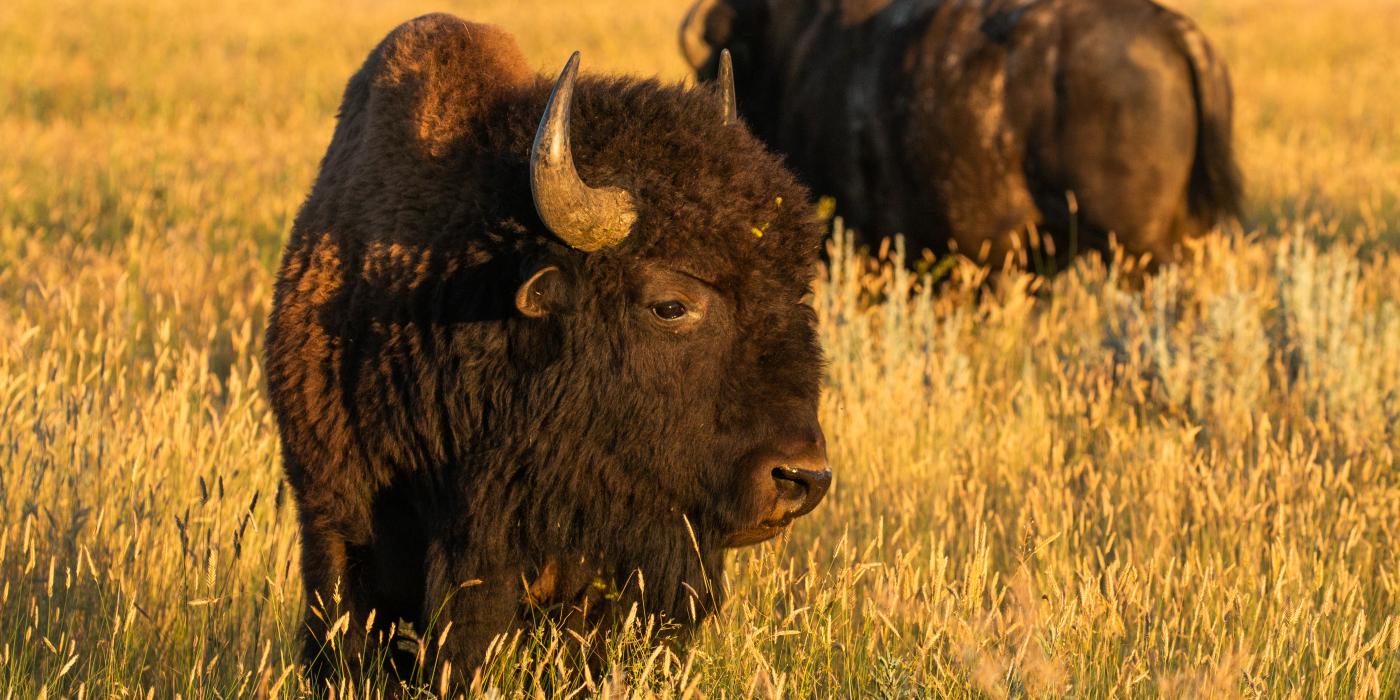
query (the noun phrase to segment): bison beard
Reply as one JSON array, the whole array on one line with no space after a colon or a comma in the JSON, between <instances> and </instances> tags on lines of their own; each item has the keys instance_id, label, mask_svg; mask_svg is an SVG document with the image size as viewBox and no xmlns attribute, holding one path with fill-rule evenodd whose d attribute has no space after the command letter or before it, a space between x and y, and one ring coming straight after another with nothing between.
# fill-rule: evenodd
<instances>
[{"instance_id":1,"label":"bison beard","mask_svg":"<svg viewBox=\"0 0 1400 700\"><path fill-rule=\"evenodd\" d=\"M813 310L802 301L814 278L822 234L808 208L808 195L744 127L727 124L724 95L640 80L572 78L575 60L558 83L530 73L512 38L495 29L435 14L405 23L384 39L348 84L333 138L283 255L267 337L268 390L281 432L285 470L298 502L307 601L307 659L318 674L333 671L321 647L346 614L340 646L354 668L378 655L397 621L451 630L441 652L463 678L480 662L492 637L527 624L538 610L573 629L604 629L633 605L676 626L680 638L719 604L722 548L764 540L819 502L830 479L817 414L821 364ZM559 138L579 174L563 168L551 138Z\"/></svg>"}]
</instances>

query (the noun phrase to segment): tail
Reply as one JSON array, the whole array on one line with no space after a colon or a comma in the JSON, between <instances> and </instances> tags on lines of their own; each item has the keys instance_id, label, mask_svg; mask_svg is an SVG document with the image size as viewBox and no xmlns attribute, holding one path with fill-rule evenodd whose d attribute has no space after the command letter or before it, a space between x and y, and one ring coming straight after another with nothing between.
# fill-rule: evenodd
<instances>
[{"instance_id":1,"label":"tail","mask_svg":"<svg viewBox=\"0 0 1400 700\"><path fill-rule=\"evenodd\" d=\"M1188 208L1193 217L1208 226L1229 219L1238 219L1241 215L1243 191L1242 177L1235 160L1232 142L1233 96L1228 70L1194 22L1171 10L1163 8L1163 12L1173 24L1177 41L1190 67L1195 97L1198 126L1197 144L1188 191Z\"/></svg>"}]
</instances>

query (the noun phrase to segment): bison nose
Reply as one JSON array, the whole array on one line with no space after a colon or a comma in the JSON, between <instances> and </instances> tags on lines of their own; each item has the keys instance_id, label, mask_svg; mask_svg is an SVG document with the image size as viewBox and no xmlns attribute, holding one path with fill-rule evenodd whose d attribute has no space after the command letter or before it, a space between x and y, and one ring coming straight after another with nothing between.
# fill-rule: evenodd
<instances>
[{"instance_id":1,"label":"bison nose","mask_svg":"<svg viewBox=\"0 0 1400 700\"><path fill-rule=\"evenodd\" d=\"M792 519L806 514L815 508L824 497L831 483L832 474L824 463L813 469L819 465L784 465L775 467L772 472L778 496L779 505L778 512L783 514L784 519Z\"/></svg>"}]
</instances>

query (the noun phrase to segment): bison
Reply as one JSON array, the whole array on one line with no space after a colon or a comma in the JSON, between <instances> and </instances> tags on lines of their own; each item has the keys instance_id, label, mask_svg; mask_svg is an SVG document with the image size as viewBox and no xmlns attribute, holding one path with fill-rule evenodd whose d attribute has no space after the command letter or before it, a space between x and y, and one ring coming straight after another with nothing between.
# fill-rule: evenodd
<instances>
[{"instance_id":1,"label":"bison","mask_svg":"<svg viewBox=\"0 0 1400 700\"><path fill-rule=\"evenodd\" d=\"M499 29L432 14L400 25L379 44L347 85L335 129L312 190L296 218L278 273L265 346L269 394L280 432L285 472L297 505L307 606L305 654L314 673L333 674L323 643L342 634L342 651L392 656L391 630L451 627L438 658L470 674L495 636L547 616L570 629L605 630L630 609L665 619L680 639L719 604L724 550L768 540L821 501L831 481L817 412L823 361L808 295L819 261L822 231L802 186L733 115L732 87L689 89L648 80L579 76L576 53L555 82L532 73L513 39Z\"/></svg>"},{"instance_id":2,"label":"bison","mask_svg":"<svg viewBox=\"0 0 1400 700\"><path fill-rule=\"evenodd\" d=\"M833 195L848 222L870 234L905 233L912 243L940 252L952 249L999 264L1017 247L1013 237L1035 229L1048 235L1061 265L1078 250L1108 250L1112 234L1128 253L1170 260L1182 239L1239 214L1241 185L1231 146L1232 92L1225 66L1190 19L1146 0L699 0L680 28L683 53L701 80L715 79L720 70L720 51L731 51L741 116L760 137L788 156L788 163L817 193Z\"/></svg>"}]
</instances>

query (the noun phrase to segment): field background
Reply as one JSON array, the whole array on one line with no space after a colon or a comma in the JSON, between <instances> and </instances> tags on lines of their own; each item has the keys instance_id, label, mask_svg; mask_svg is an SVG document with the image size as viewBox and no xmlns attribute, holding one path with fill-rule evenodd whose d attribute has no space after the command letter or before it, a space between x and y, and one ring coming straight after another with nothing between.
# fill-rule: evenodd
<instances>
[{"instance_id":1,"label":"field background","mask_svg":"<svg viewBox=\"0 0 1400 700\"><path fill-rule=\"evenodd\" d=\"M1175 3L1197 18L1231 63L1238 97L1237 138L1249 186L1249 226L1203 239L1189 260L1136 286L1096 263L1082 263L1034 295L1038 281L1012 275L979 299L968 267L932 296L890 264L839 249L817 299L831 365L823 410L838 486L786 540L733 554L731 601L682 658L636 643L615 648L621 673L607 679L553 678L553 688L645 696L1111 697L1156 696L1376 697L1400 694L1400 110L1400 3L1388 0L1192 0ZM0 698L298 696L309 691L293 666L300 597L293 512L281 484L275 430L262 390L261 337L280 245L329 137L341 89L370 47L399 21L438 8L510 28L538 69L553 73L572 49L582 49L585 69L682 78L674 31L687 3L675 0L271 1L8 0L0 3ZM513 695L534 678L556 676L547 632L511 645L473 688Z\"/></svg>"}]
</instances>

